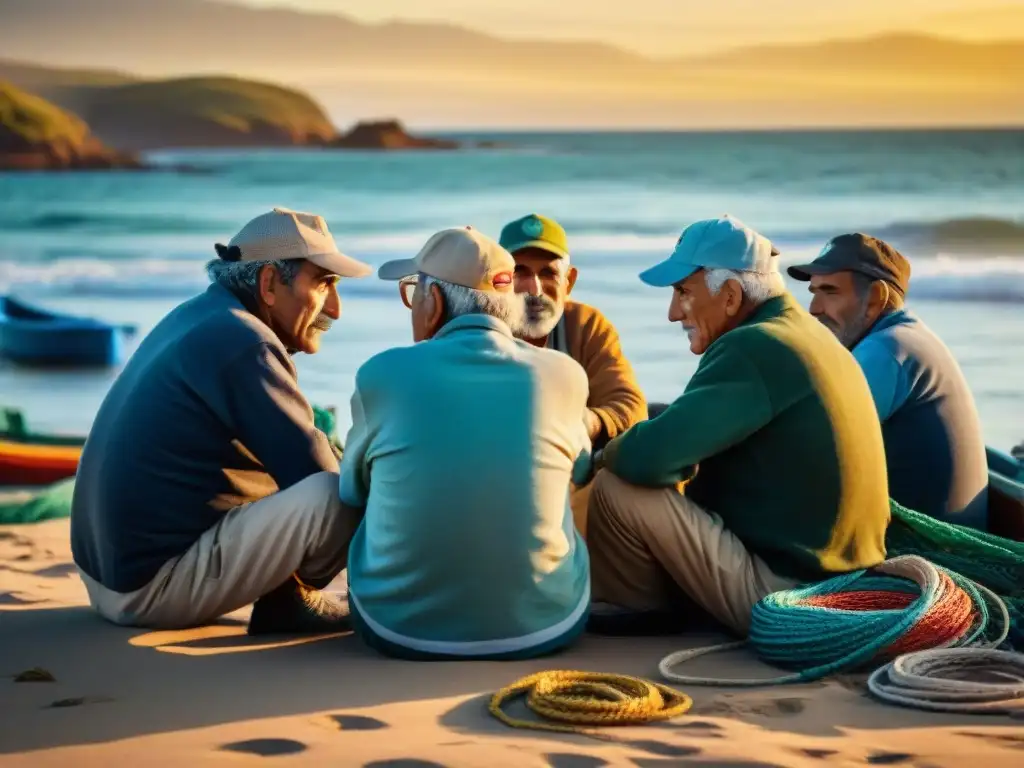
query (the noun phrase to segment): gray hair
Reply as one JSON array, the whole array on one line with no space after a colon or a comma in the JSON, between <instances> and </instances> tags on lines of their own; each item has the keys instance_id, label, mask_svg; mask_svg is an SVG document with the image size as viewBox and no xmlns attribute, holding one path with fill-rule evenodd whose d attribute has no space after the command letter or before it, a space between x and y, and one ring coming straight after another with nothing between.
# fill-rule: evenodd
<instances>
[{"instance_id":1,"label":"gray hair","mask_svg":"<svg viewBox=\"0 0 1024 768\"><path fill-rule=\"evenodd\" d=\"M433 285L437 285L444 298L447 321L468 314L484 314L500 320L510 327L513 333L518 333L522 326L525 318L525 302L522 295L513 292L501 293L480 291L438 279L420 272L418 276L420 290L427 291Z\"/></svg>"},{"instance_id":2,"label":"gray hair","mask_svg":"<svg viewBox=\"0 0 1024 768\"><path fill-rule=\"evenodd\" d=\"M705 271L705 281L709 292L713 295L717 295L725 283L730 279L737 281L740 285L744 296L753 304L758 305L785 293L785 284L781 274L774 267L770 272L764 273L745 271L735 271L727 269L711 269Z\"/></svg>"},{"instance_id":3,"label":"gray hair","mask_svg":"<svg viewBox=\"0 0 1024 768\"><path fill-rule=\"evenodd\" d=\"M286 285L291 285L302 267L304 259L293 259L266 261L229 261L218 258L207 263L206 271L211 281L218 284L234 293L256 298L258 297L259 275L263 267L272 266L276 268L282 282Z\"/></svg>"}]
</instances>

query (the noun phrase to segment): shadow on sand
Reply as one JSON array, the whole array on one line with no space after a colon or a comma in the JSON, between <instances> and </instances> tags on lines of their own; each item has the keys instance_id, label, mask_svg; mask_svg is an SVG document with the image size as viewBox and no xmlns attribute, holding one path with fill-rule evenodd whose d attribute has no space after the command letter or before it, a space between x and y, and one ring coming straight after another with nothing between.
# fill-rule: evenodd
<instances>
[{"instance_id":1,"label":"shadow on sand","mask_svg":"<svg viewBox=\"0 0 1024 768\"><path fill-rule=\"evenodd\" d=\"M228 620L195 630L154 632L111 626L86 608L20 608L0 612L0 754L108 741L258 719L325 712L341 730L378 730L386 734L390 722L346 711L391 703L471 696L440 717L440 726L458 735L508 737L512 731L486 714L487 695L520 677L544 669L582 669L619 672L657 679L657 661L672 650L716 641L714 637L609 638L586 636L574 650L556 657L525 662L409 662L384 659L350 635L272 639L247 637L243 623ZM1015 724L1006 718L972 718L903 711L897 719L888 707L869 699L855 682L830 681L812 685L750 690L688 687L696 703L691 715L670 723L650 727L638 738L633 730L622 744L659 761L698 757L701 748L679 743L684 737L692 744L720 737L711 716L747 721L761 728L817 736L839 735L843 730ZM693 674L771 675L772 671L740 652L707 663L693 663ZM226 745L226 750L252 754L292 754L296 745L276 742ZM57 681L14 683L13 676L36 667L50 672ZM801 717L812 705L817 712L833 709L849 714L843 723L822 723L822 717ZM587 737L529 731L530 735L570 743Z\"/></svg>"}]
</instances>

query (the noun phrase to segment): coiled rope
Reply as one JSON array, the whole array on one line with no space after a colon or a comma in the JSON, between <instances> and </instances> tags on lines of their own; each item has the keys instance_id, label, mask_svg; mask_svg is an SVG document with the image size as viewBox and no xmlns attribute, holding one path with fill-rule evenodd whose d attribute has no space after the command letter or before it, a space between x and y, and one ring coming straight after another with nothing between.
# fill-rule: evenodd
<instances>
[{"instance_id":1,"label":"coiled rope","mask_svg":"<svg viewBox=\"0 0 1024 768\"><path fill-rule=\"evenodd\" d=\"M580 727L588 725L604 726L641 724L671 719L687 712L693 703L690 697L665 685L625 675L556 670L536 673L523 678L495 693L490 700L489 713L510 727L568 733L578 733L598 738L608 738L602 734ZM503 709L504 703L524 695L527 706L539 716L556 722L535 722L511 717Z\"/></svg>"},{"instance_id":2,"label":"coiled rope","mask_svg":"<svg viewBox=\"0 0 1024 768\"><path fill-rule=\"evenodd\" d=\"M1024 654L1005 651L976 648L923 650L903 655L876 670L867 681L869 689L876 697L894 704L932 711L990 714L1011 714L1024 711Z\"/></svg>"},{"instance_id":3,"label":"coiled rope","mask_svg":"<svg viewBox=\"0 0 1024 768\"><path fill-rule=\"evenodd\" d=\"M663 658L658 669L666 680L699 685L758 686L806 682L888 661L869 677L870 692L886 702L929 710L981 713L1006 713L1024 710L1024 654L996 650L1015 627L1005 600L986 586L915 554L892 557L875 568L846 574L820 583L770 594L754 605L748 640L677 652ZM547 671L528 676L498 691L490 700L489 713L510 727L583 734L602 739L610 738L581 726L639 724L665 720L687 713L693 704L689 696L666 686L630 676L572 671ZM749 644L763 661L795 671L775 678L720 678L683 675L673 669L680 663L707 654L741 647ZM548 723L511 718L502 708L507 701L525 695L527 706ZM1006 583L1016 600L1020 586ZM987 675L991 680L963 679L975 675Z\"/></svg>"},{"instance_id":4,"label":"coiled rope","mask_svg":"<svg viewBox=\"0 0 1024 768\"><path fill-rule=\"evenodd\" d=\"M662 677L677 683L725 686L760 686L813 681L830 675L858 669L869 663L925 649L972 646L992 648L1001 644L1009 633L1010 621L1005 602L991 590L913 554L887 560L871 571L858 571L808 586L769 594L754 606L748 640L677 652L666 656L658 666ZM672 669L680 663L710 653L739 647L747 643L766 662L795 672L771 679L729 679L682 675Z\"/></svg>"}]
</instances>

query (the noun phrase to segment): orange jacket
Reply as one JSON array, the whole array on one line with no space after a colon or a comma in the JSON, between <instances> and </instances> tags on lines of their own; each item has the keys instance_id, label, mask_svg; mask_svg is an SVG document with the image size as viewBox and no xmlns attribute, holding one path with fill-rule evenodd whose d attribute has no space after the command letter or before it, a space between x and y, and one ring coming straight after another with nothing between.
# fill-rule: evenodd
<instances>
[{"instance_id":1,"label":"orange jacket","mask_svg":"<svg viewBox=\"0 0 1024 768\"><path fill-rule=\"evenodd\" d=\"M636 423L647 419L648 415L646 400L640 389L631 366L622 350L618 333L614 327L599 310L586 304L567 300L562 318L548 339L547 346L567 353L580 364L587 373L590 389L588 405L600 418L608 438L614 438Z\"/></svg>"}]
</instances>

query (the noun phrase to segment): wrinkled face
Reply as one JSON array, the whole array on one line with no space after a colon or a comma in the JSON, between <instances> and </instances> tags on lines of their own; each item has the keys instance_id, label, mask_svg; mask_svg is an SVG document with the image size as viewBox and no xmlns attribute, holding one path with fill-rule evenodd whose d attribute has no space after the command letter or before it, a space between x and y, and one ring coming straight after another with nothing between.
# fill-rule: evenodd
<instances>
[{"instance_id":1,"label":"wrinkled face","mask_svg":"<svg viewBox=\"0 0 1024 768\"><path fill-rule=\"evenodd\" d=\"M515 292L525 295L526 315L521 334L528 339L541 339L549 335L562 316L566 298L570 293L577 277L576 269L568 266L566 262L541 249L525 248L513 254L516 264L514 282Z\"/></svg>"},{"instance_id":2,"label":"wrinkled face","mask_svg":"<svg viewBox=\"0 0 1024 768\"><path fill-rule=\"evenodd\" d=\"M873 321L869 314L869 296L860 294L857 289L854 273L849 270L825 275L812 275L809 289L813 297L809 308L811 313L832 332L845 347L852 348L870 327Z\"/></svg>"},{"instance_id":3,"label":"wrinkled face","mask_svg":"<svg viewBox=\"0 0 1024 768\"><path fill-rule=\"evenodd\" d=\"M710 344L737 324L742 300L742 289L732 280L727 281L716 295L712 295L707 286L704 270L699 270L674 286L668 316L669 322L680 322L687 335L692 353L698 355L703 354Z\"/></svg>"},{"instance_id":4,"label":"wrinkled face","mask_svg":"<svg viewBox=\"0 0 1024 768\"><path fill-rule=\"evenodd\" d=\"M305 260L291 285L284 285L275 267L269 265L261 271L259 280L260 300L269 319L269 324L289 351L315 354L320 348L321 336L341 314L341 302L337 289L339 276Z\"/></svg>"}]
</instances>

